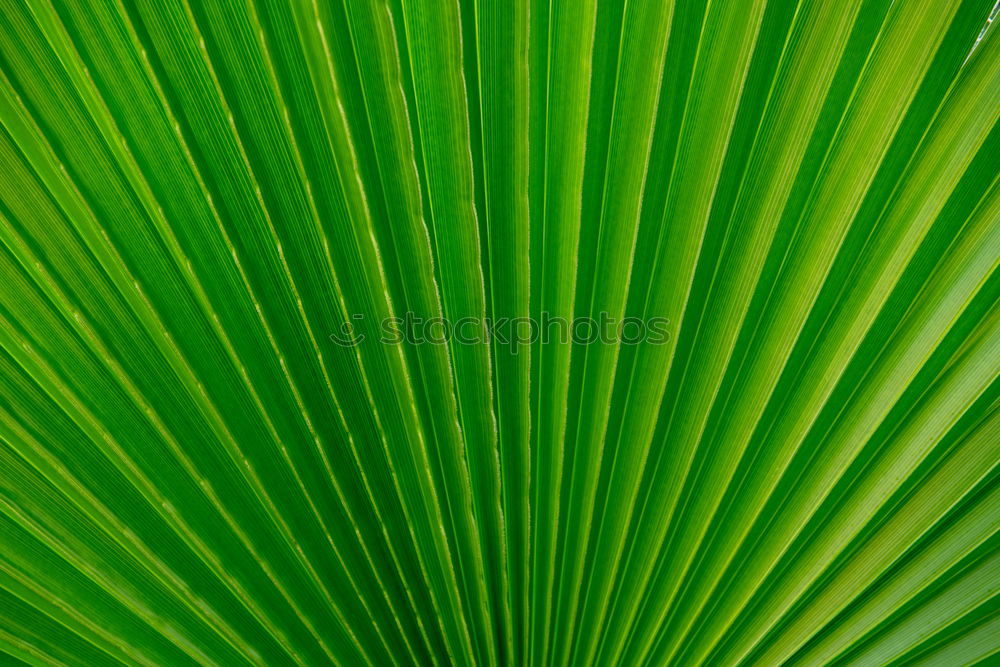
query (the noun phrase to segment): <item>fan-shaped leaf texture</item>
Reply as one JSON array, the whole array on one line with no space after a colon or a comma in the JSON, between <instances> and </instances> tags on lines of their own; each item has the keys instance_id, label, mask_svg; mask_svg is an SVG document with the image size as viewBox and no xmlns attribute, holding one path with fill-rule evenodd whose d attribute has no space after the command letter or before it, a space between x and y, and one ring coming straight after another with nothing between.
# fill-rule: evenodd
<instances>
[{"instance_id":1,"label":"fan-shaped leaf texture","mask_svg":"<svg viewBox=\"0 0 1000 667\"><path fill-rule=\"evenodd\" d=\"M964 665L998 660L1000 644L1000 50L987 0L5 0L0 15L0 655L2 664L286 665Z\"/></svg>"}]
</instances>

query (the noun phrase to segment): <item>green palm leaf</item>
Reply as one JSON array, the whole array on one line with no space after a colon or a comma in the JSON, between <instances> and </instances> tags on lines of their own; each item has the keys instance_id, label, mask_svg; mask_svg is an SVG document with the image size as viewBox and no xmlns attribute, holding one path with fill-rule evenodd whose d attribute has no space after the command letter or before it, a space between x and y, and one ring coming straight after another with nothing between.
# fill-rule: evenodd
<instances>
[{"instance_id":1,"label":"green palm leaf","mask_svg":"<svg viewBox=\"0 0 1000 667\"><path fill-rule=\"evenodd\" d=\"M0 14L0 650L4 664L485 664L589 665L972 664L1000 656L1000 47L985 0L522 0L177 0L11 0Z\"/></svg>"}]
</instances>

